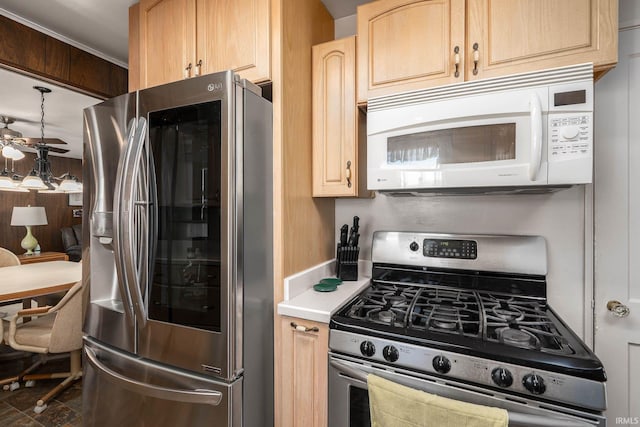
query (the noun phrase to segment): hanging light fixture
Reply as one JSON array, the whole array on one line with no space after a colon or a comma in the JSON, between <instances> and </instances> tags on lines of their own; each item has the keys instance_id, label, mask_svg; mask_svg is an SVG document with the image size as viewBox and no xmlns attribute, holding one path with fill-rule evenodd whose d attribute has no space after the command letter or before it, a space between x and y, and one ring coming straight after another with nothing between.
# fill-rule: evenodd
<instances>
[{"instance_id":1,"label":"hanging light fixture","mask_svg":"<svg viewBox=\"0 0 640 427\"><path fill-rule=\"evenodd\" d=\"M9 128L8 125L14 123L15 119L0 114L0 123L4 124L4 128L0 128L0 143L2 156L6 159L19 160L25 157L24 153L16 147L12 140L15 138L21 138L22 134L18 131Z\"/></svg>"},{"instance_id":2,"label":"hanging light fixture","mask_svg":"<svg viewBox=\"0 0 640 427\"><path fill-rule=\"evenodd\" d=\"M58 177L53 175L48 157L49 151L49 146L45 143L44 132L45 123L44 120L44 107L45 93L50 93L51 89L40 86L33 87L41 93L41 140L35 146L37 153L34 167L30 173L20 182L20 187L32 190L39 190L42 192L82 192L82 185L76 177L68 173L66 173ZM61 182L60 186L56 181Z\"/></svg>"}]
</instances>

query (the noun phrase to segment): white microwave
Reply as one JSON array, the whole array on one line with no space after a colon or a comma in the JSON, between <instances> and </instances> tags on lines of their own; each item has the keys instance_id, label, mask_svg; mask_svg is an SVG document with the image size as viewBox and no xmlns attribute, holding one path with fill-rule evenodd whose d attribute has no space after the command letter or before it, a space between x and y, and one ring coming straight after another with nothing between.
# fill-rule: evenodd
<instances>
[{"instance_id":1,"label":"white microwave","mask_svg":"<svg viewBox=\"0 0 640 427\"><path fill-rule=\"evenodd\" d=\"M369 190L405 193L436 192L449 189L453 192L472 192L496 190L537 191L579 184L591 183L593 166L593 64L572 66L462 83L369 99L367 118L367 176Z\"/></svg>"}]
</instances>

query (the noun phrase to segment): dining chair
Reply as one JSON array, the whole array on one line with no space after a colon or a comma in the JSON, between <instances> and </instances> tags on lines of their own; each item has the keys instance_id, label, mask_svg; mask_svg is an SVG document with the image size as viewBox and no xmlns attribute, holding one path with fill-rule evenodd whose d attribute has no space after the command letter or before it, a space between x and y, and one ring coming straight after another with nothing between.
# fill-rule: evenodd
<instances>
[{"instance_id":1,"label":"dining chair","mask_svg":"<svg viewBox=\"0 0 640 427\"><path fill-rule=\"evenodd\" d=\"M37 353L41 356L35 363L18 375L0 380L0 384L6 390L14 390L20 387L20 382L24 381L26 386L33 386L35 380L61 378L65 378L62 382L37 401L33 412L40 413L46 409L48 402L71 385L82 376L81 363L82 333L82 300L83 286L81 280L73 286L55 306L47 306L27 309L20 311L14 316L9 319L3 319L4 324L4 340L12 349ZM70 353L70 370L66 372L60 372L37 374L31 374L55 355L63 353ZM23 321L27 317L32 319L27 322Z\"/></svg>"},{"instance_id":2,"label":"dining chair","mask_svg":"<svg viewBox=\"0 0 640 427\"><path fill-rule=\"evenodd\" d=\"M0 247L0 267L6 267L11 266L20 265L21 263L18 257L12 252L4 248ZM6 317L9 313L4 311L0 311L0 318ZM0 332L2 332L2 325L0 325ZM2 343L2 338L0 334L0 343Z\"/></svg>"}]
</instances>

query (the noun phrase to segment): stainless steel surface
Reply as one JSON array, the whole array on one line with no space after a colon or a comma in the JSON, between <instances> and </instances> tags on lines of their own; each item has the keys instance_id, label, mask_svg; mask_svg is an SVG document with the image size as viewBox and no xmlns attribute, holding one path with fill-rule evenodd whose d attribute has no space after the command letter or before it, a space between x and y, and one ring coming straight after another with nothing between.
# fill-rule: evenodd
<instances>
[{"instance_id":1,"label":"stainless steel surface","mask_svg":"<svg viewBox=\"0 0 640 427\"><path fill-rule=\"evenodd\" d=\"M114 196L118 191L118 186L115 178L118 172L119 161L128 145L127 138L132 137L136 122L135 115L137 97L135 93L121 96L88 108L84 110L84 133L83 172L85 189L83 204L87 210L83 218L83 275L88 291L85 295L83 331L101 341L128 351L134 351L135 343L134 318L125 311L130 309L131 303L122 281L118 280L113 242L113 224Z\"/></svg>"},{"instance_id":2,"label":"stainless steel surface","mask_svg":"<svg viewBox=\"0 0 640 427\"><path fill-rule=\"evenodd\" d=\"M360 346L364 342L372 343L376 351L372 356L366 357L367 361L386 363L382 350L388 346L392 346L398 350L399 358L393 362L395 366L437 375L433 362L436 357L442 356L451 362L451 369L446 373L447 378L452 378L471 382L489 387L496 387L492 377L493 369L500 368L507 369L513 377L513 383L508 389L524 396L528 395L535 398L535 395L525 388L522 381L526 375L534 373L543 379L547 386L543 397L554 402L574 405L597 411L603 411L606 407L606 389L604 383L549 371L508 363L447 351L385 339L336 330L331 330L329 347L334 351L357 357L362 357Z\"/></svg>"},{"instance_id":3,"label":"stainless steel surface","mask_svg":"<svg viewBox=\"0 0 640 427\"><path fill-rule=\"evenodd\" d=\"M222 393L215 391L203 389L189 390L184 390L157 386L144 382L131 379L111 369L99 361L93 349L88 346L84 348L86 359L93 368L103 375L110 381L125 389L147 396L160 399L198 404L205 404L214 406L218 406L222 399Z\"/></svg>"},{"instance_id":4,"label":"stainless steel surface","mask_svg":"<svg viewBox=\"0 0 640 427\"><path fill-rule=\"evenodd\" d=\"M607 302L607 310L609 311L617 317L623 318L628 316L630 313L629 307L616 300L612 300Z\"/></svg>"},{"instance_id":5,"label":"stainless steel surface","mask_svg":"<svg viewBox=\"0 0 640 427\"><path fill-rule=\"evenodd\" d=\"M535 275L547 275L546 245L544 238L539 236L509 236L421 233L423 232L396 232L378 231L373 234L372 263L383 263L482 271L505 272ZM422 243L424 239L458 239L471 240L477 242L477 259L470 259L438 258L423 256ZM420 245L420 250L412 251L409 246L414 242Z\"/></svg>"},{"instance_id":6,"label":"stainless steel surface","mask_svg":"<svg viewBox=\"0 0 640 427\"><path fill-rule=\"evenodd\" d=\"M132 389L103 371L94 367L87 356L89 353L85 350L83 389L89 389L93 392L83 394L83 425L99 427L128 426L133 424L149 426L187 426L208 425L242 427L242 378L230 383L214 380L146 360L97 343L89 338L85 340L85 348L94 354L99 363L117 374L135 382L149 385ZM220 403L213 405L208 403L213 397L204 397L205 403L197 403L188 399L181 401L184 395L170 393L161 398L157 396L156 389L195 390L207 390L220 395Z\"/></svg>"},{"instance_id":7,"label":"stainless steel surface","mask_svg":"<svg viewBox=\"0 0 640 427\"><path fill-rule=\"evenodd\" d=\"M95 280L90 289L85 320L86 346L92 349L86 355L83 421L89 425L127 425L131 419L140 419L147 425L195 425L212 424L218 426L273 426L273 353L272 110L271 103L259 96L260 88L235 76L231 71L195 78L126 95L127 109L123 111L123 101L110 100L85 111L85 171L108 184L97 191L93 186L87 189L85 200L87 207L99 200L97 227L85 218L85 229L93 232L84 249L86 274ZM220 175L220 228L221 252L214 265L220 265L220 332L153 318L149 310L150 294L156 261L163 262L159 255L159 192L148 122L150 113L194 106L220 100L221 106L221 131L220 170L198 171L203 187L208 174ZM206 188L202 187L202 207L209 203ZM222 396L218 407L211 404L216 396ZM200 262L212 261L205 256ZM127 123L131 131L127 136Z\"/></svg>"},{"instance_id":8,"label":"stainless steel surface","mask_svg":"<svg viewBox=\"0 0 640 427\"><path fill-rule=\"evenodd\" d=\"M211 373L227 380L237 377L243 369L235 357L235 339L237 332L234 316L238 308L235 296L237 284L234 280L234 272L237 267L236 253L243 249L233 241L234 227L242 228L242 218L236 218L236 180L234 160L237 128L243 124L235 124L235 86L232 72L223 72L209 75L143 90L139 92L139 105L138 116L148 118L150 113L177 107L197 104L219 100L222 104L221 153L221 242L220 267L221 319L220 332L208 331L152 319L147 316L145 325L139 329L138 352L143 357L191 370ZM146 145L151 145L147 134Z\"/></svg>"},{"instance_id":9,"label":"stainless steel surface","mask_svg":"<svg viewBox=\"0 0 640 427\"><path fill-rule=\"evenodd\" d=\"M251 91L244 90L243 111L242 147L244 172L243 177L243 202L242 209L244 213L243 242L243 249L239 254L239 261L242 265L243 310L243 327L237 331L237 340L241 336L243 341L242 352L237 355L243 358L244 397L243 404L243 417L245 426L273 426L273 338L273 233L273 190L272 111L271 104Z\"/></svg>"},{"instance_id":10,"label":"stainless steel surface","mask_svg":"<svg viewBox=\"0 0 640 427\"><path fill-rule=\"evenodd\" d=\"M606 427L606 417L549 403L541 403L525 398L518 398L496 391L451 380L444 380L437 377L382 365L374 362L363 364L356 359L330 353L329 362L329 424L333 427L348 427L350 420L350 388L367 390L366 376L373 374L406 386L444 397L469 403L502 408L509 412L509 427Z\"/></svg>"}]
</instances>

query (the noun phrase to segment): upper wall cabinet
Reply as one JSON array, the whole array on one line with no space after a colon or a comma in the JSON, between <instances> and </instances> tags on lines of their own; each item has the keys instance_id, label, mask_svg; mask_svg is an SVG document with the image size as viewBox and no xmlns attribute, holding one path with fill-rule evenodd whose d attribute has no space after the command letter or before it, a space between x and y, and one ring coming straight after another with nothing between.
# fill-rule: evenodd
<instances>
[{"instance_id":1,"label":"upper wall cabinet","mask_svg":"<svg viewBox=\"0 0 640 427\"><path fill-rule=\"evenodd\" d=\"M593 62L597 76L614 66L617 61L617 0L381 0L358 7L358 102L365 102L371 97L444 84L588 62Z\"/></svg>"},{"instance_id":2,"label":"upper wall cabinet","mask_svg":"<svg viewBox=\"0 0 640 427\"><path fill-rule=\"evenodd\" d=\"M467 16L468 28L466 52L467 64L467 79L485 78L508 74L589 62L593 62L596 77L617 64L617 25L618 21L617 0L467 0Z\"/></svg>"},{"instance_id":3,"label":"upper wall cabinet","mask_svg":"<svg viewBox=\"0 0 640 427\"><path fill-rule=\"evenodd\" d=\"M232 69L245 78L257 83L270 80L270 53L269 0L140 0L139 23L140 84L141 88L153 86L203 74Z\"/></svg>"},{"instance_id":4,"label":"upper wall cabinet","mask_svg":"<svg viewBox=\"0 0 640 427\"><path fill-rule=\"evenodd\" d=\"M358 112L356 105L355 84L355 55L356 45L355 36L332 41L313 46L312 51L312 75L313 85L312 100L313 128L312 159L313 197L320 197L364 197L370 195L366 188L366 168L362 167L366 159L365 121L362 113Z\"/></svg>"},{"instance_id":5,"label":"upper wall cabinet","mask_svg":"<svg viewBox=\"0 0 640 427\"><path fill-rule=\"evenodd\" d=\"M357 13L357 26L358 44L357 48L358 102L365 102L368 98L397 92L463 81L463 63L465 12L465 0L381 0L359 6Z\"/></svg>"}]
</instances>

